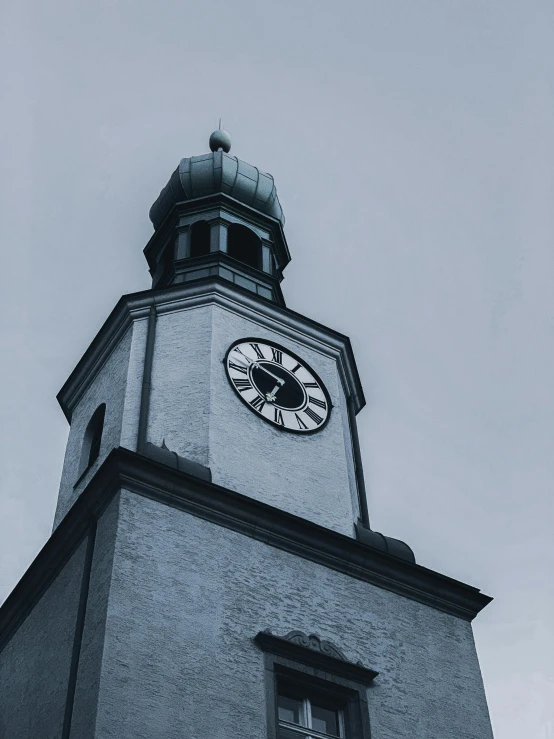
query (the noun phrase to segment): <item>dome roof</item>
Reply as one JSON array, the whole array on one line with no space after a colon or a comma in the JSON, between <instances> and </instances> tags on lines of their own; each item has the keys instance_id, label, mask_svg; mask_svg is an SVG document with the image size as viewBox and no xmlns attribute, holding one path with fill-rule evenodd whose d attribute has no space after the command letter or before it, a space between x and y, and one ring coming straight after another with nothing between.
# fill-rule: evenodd
<instances>
[{"instance_id":1,"label":"dome roof","mask_svg":"<svg viewBox=\"0 0 554 739\"><path fill-rule=\"evenodd\" d=\"M275 184L272 176L243 161L220 150L199 156L183 158L150 210L150 217L155 229L159 227L176 203L212 194L223 193L253 208L277 219L284 225L284 215L278 199Z\"/></svg>"}]
</instances>

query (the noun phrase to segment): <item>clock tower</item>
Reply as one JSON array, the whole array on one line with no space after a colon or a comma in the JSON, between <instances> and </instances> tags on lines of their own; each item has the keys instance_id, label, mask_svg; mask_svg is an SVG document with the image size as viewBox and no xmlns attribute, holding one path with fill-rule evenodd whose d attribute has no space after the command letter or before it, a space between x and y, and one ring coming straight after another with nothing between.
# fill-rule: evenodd
<instances>
[{"instance_id":1,"label":"clock tower","mask_svg":"<svg viewBox=\"0 0 554 739\"><path fill-rule=\"evenodd\" d=\"M274 178L230 154L230 137L222 130L211 134L210 153L181 160L149 212L155 232L144 250L152 278L152 289L122 297L57 396L70 428L52 536L0 610L0 739L182 738L193 739L399 739L488 739L492 734L470 622L490 600L477 589L420 566L408 544L375 532L370 526L355 418L365 401L349 338L287 308L280 286L290 257Z\"/></svg>"}]
</instances>

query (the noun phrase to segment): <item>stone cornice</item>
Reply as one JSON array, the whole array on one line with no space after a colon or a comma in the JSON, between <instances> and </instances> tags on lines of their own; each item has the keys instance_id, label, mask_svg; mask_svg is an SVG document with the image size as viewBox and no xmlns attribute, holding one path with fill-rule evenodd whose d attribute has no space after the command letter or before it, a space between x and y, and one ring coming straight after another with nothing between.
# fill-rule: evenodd
<instances>
[{"instance_id":1,"label":"stone cornice","mask_svg":"<svg viewBox=\"0 0 554 739\"><path fill-rule=\"evenodd\" d=\"M471 621L492 599L475 588L418 565L400 559L375 549L356 540L238 493L172 468L126 449L118 448L111 452L45 545L0 610L0 645L11 635L67 560L87 530L91 519L96 519L115 495L122 489L144 496L258 540L349 576L375 585L454 616Z\"/></svg>"},{"instance_id":2,"label":"stone cornice","mask_svg":"<svg viewBox=\"0 0 554 739\"><path fill-rule=\"evenodd\" d=\"M173 286L156 290L148 290L123 296L119 301L61 389L57 397L66 417L70 422L73 409L93 378L134 320L147 317L151 305L155 306L158 314L204 305L215 304L232 309L237 313L254 320L267 329L277 329L292 340L298 340L300 334L304 343L317 351L322 351L335 356L346 394L352 396L356 414L366 403L349 338L298 313L257 297L237 286L222 279L210 277L190 284Z\"/></svg>"}]
</instances>

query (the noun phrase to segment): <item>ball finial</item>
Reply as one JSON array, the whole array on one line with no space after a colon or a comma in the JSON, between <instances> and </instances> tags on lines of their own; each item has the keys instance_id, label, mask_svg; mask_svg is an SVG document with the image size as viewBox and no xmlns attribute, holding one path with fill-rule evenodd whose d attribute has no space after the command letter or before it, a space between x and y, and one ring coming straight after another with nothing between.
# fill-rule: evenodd
<instances>
[{"instance_id":1,"label":"ball finial","mask_svg":"<svg viewBox=\"0 0 554 739\"><path fill-rule=\"evenodd\" d=\"M226 153L230 152L231 144L231 139L229 133L225 130L220 128L212 133L209 140L209 145L212 152L215 152L221 149Z\"/></svg>"}]
</instances>

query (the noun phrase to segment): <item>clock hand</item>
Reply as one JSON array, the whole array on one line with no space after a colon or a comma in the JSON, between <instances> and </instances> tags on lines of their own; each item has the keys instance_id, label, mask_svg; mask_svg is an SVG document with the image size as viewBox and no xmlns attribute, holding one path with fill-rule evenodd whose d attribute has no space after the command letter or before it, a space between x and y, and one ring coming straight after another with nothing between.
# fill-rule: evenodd
<instances>
[{"instance_id":1,"label":"clock hand","mask_svg":"<svg viewBox=\"0 0 554 739\"><path fill-rule=\"evenodd\" d=\"M274 402L276 399L276 394L278 390L279 390L281 386L280 385L276 385L272 390L271 392L266 394L266 400L269 402Z\"/></svg>"},{"instance_id":2,"label":"clock hand","mask_svg":"<svg viewBox=\"0 0 554 739\"><path fill-rule=\"evenodd\" d=\"M259 369L274 378L277 382L279 387L284 385L285 381L254 360L247 356L241 353L239 357L235 357L236 361L238 361L244 364L243 357L246 361L246 366L251 365L255 368ZM271 394L273 394L273 390Z\"/></svg>"},{"instance_id":3,"label":"clock hand","mask_svg":"<svg viewBox=\"0 0 554 739\"><path fill-rule=\"evenodd\" d=\"M264 367L260 365L257 362L253 365L267 374L274 378L278 384L278 388L284 385L285 381L284 379L280 378Z\"/></svg>"},{"instance_id":4,"label":"clock hand","mask_svg":"<svg viewBox=\"0 0 554 739\"><path fill-rule=\"evenodd\" d=\"M254 360L241 352L237 351L235 358L236 360L243 363L248 365L249 364L255 362Z\"/></svg>"}]
</instances>

